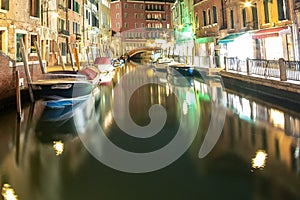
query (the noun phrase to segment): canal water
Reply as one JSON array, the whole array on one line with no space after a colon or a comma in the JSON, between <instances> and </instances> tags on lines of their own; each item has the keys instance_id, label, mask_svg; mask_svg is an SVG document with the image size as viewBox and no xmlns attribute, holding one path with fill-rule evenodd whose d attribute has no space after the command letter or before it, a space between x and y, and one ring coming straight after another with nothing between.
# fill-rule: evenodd
<instances>
[{"instance_id":1,"label":"canal water","mask_svg":"<svg viewBox=\"0 0 300 200\"><path fill-rule=\"evenodd\" d=\"M17 121L16 110L7 110L0 115L0 173L1 199L38 200L77 200L88 199L92 200L177 199L231 199L243 200L282 199L289 200L300 199L300 118L298 106L288 109L253 96L246 95L241 91L227 90L219 76L209 74L204 70L200 70L192 77L184 77L179 74L169 75L164 69L144 64L129 63L116 70L112 83L99 86L94 92L83 100L68 106L47 108L42 100L23 106L22 119Z\"/></svg>"}]
</instances>

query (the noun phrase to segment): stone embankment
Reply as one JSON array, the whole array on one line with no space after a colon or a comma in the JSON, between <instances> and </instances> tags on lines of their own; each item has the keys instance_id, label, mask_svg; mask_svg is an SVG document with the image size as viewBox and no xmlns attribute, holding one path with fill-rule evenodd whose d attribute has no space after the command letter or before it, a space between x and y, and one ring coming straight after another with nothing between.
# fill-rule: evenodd
<instances>
[{"instance_id":1,"label":"stone embankment","mask_svg":"<svg viewBox=\"0 0 300 200\"><path fill-rule=\"evenodd\" d=\"M262 76L248 75L229 71L221 70L220 73L222 77L225 87L237 90L247 90L250 92L262 95L262 97L272 98L275 100L283 101L283 104L293 103L300 104L300 81L281 81L280 79L272 78L266 78Z\"/></svg>"}]
</instances>

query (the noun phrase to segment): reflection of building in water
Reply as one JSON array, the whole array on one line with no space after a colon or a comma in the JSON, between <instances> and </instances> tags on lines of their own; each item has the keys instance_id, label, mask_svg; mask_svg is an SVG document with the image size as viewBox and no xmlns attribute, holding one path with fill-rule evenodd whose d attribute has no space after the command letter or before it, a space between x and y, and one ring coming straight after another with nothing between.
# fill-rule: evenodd
<instances>
[{"instance_id":1,"label":"reflection of building in water","mask_svg":"<svg viewBox=\"0 0 300 200\"><path fill-rule=\"evenodd\" d=\"M267 192L267 196L275 197L280 196L279 198L288 191L294 190L296 192L288 192L291 196L298 195L298 189L300 185L298 174L300 173L300 114L291 110L285 110L278 108L270 103L252 99L250 97L244 98L240 95L233 93L227 91L225 98L226 98L228 110L222 134L216 145L206 158L197 160L199 173L211 172L212 168L218 168L219 172L223 172L222 177L232 173L235 177L244 176L243 180L249 178L253 184L252 186L254 196ZM209 87L202 82L196 81L194 87L201 109L201 113L206 112L211 113L210 104L212 98L209 94ZM199 125L201 130L205 130L210 122L209 119L202 118ZM202 144L201 140L199 146L194 149L198 152L191 152L193 155L198 153ZM210 116L205 113L204 116ZM266 180L268 184L264 185Z\"/></svg>"},{"instance_id":2,"label":"reflection of building in water","mask_svg":"<svg viewBox=\"0 0 300 200\"><path fill-rule=\"evenodd\" d=\"M227 93L228 105L231 109L243 119L252 122L262 122L267 123L277 128L284 130L286 135L292 135L290 136L300 137L300 116L296 114L289 114L281 110L272 107L268 107L264 105L258 103L231 93Z\"/></svg>"},{"instance_id":3,"label":"reflection of building in water","mask_svg":"<svg viewBox=\"0 0 300 200\"><path fill-rule=\"evenodd\" d=\"M267 152L272 162L267 163L267 165L275 165L268 169L276 169L280 162L285 163L286 168L281 170L285 170L292 173L288 174L292 176L294 171L300 172L299 157L299 148L300 128L299 124L300 120L300 116L295 113L290 113L247 99L231 93L227 93L228 108L232 111L227 114L228 122L224 129L224 135L223 140L228 140L228 143L223 143L227 145L230 144L233 148L236 143L243 143L243 151L253 152L258 149L262 149ZM237 135L233 135L233 133L238 133ZM272 172L272 174L276 174L276 172Z\"/></svg>"}]
</instances>

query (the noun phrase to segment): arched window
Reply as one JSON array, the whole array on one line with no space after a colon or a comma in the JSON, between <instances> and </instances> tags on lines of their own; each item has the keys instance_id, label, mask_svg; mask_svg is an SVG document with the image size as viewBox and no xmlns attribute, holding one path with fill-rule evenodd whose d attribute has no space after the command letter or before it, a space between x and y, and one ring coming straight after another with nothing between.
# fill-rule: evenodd
<instances>
[{"instance_id":1,"label":"arched window","mask_svg":"<svg viewBox=\"0 0 300 200\"><path fill-rule=\"evenodd\" d=\"M196 13L195 18L195 23L197 29L199 26L199 22L198 13Z\"/></svg>"},{"instance_id":2,"label":"arched window","mask_svg":"<svg viewBox=\"0 0 300 200\"><path fill-rule=\"evenodd\" d=\"M211 25L211 13L209 8L207 12L208 14L208 24Z\"/></svg>"}]
</instances>

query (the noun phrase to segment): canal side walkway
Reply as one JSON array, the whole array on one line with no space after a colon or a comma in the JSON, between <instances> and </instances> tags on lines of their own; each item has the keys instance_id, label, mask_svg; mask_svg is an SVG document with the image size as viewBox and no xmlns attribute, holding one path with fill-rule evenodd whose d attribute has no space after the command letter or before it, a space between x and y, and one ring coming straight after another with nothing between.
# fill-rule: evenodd
<instances>
[{"instance_id":1,"label":"canal side walkway","mask_svg":"<svg viewBox=\"0 0 300 200\"><path fill-rule=\"evenodd\" d=\"M222 78L225 88L237 90L241 90L246 91L257 96L264 98L272 99L282 104L294 103L295 104L300 104L300 81L295 81L289 80L285 81L281 81L280 78L267 77L253 74L249 75L247 73L239 72L233 70L229 70L221 69L219 72Z\"/></svg>"}]
</instances>

